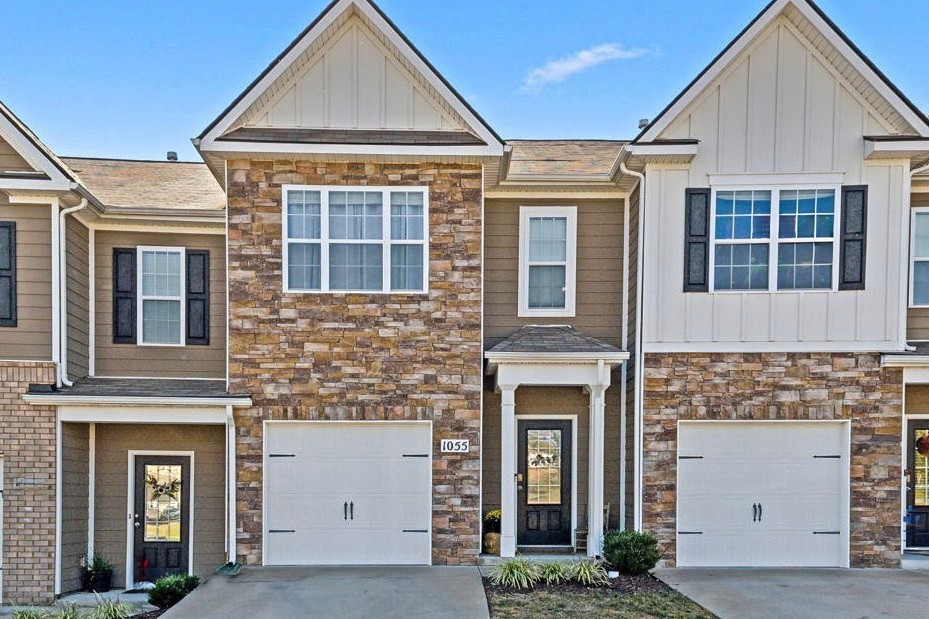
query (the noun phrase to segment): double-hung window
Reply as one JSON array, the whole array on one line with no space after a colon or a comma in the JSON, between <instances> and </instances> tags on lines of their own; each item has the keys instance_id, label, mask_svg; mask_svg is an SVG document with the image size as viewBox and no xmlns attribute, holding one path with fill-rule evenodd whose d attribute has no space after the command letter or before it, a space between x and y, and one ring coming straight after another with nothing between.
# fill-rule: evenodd
<instances>
[{"instance_id":1,"label":"double-hung window","mask_svg":"<svg viewBox=\"0 0 929 619\"><path fill-rule=\"evenodd\" d=\"M426 188L420 187L318 187L284 186L284 288L290 292L388 292L423 293L427 291L428 275L428 209Z\"/></svg>"},{"instance_id":2,"label":"double-hung window","mask_svg":"<svg viewBox=\"0 0 929 619\"><path fill-rule=\"evenodd\" d=\"M713 248L711 256L714 291L831 290L835 287L837 199L837 188L792 189L715 190L713 205Z\"/></svg>"},{"instance_id":3,"label":"double-hung window","mask_svg":"<svg viewBox=\"0 0 929 619\"><path fill-rule=\"evenodd\" d=\"M184 248L164 247L147 247L141 246L136 249L139 267L137 271L140 309L137 315L139 344L148 345L171 345L180 346L184 344L182 327L185 323L185 269Z\"/></svg>"},{"instance_id":4,"label":"double-hung window","mask_svg":"<svg viewBox=\"0 0 929 619\"><path fill-rule=\"evenodd\" d=\"M929 307L929 208L914 208L912 218L911 260L910 277L910 307Z\"/></svg>"},{"instance_id":5,"label":"double-hung window","mask_svg":"<svg viewBox=\"0 0 929 619\"><path fill-rule=\"evenodd\" d=\"M519 289L518 299L520 316L575 316L576 207L520 207Z\"/></svg>"}]
</instances>

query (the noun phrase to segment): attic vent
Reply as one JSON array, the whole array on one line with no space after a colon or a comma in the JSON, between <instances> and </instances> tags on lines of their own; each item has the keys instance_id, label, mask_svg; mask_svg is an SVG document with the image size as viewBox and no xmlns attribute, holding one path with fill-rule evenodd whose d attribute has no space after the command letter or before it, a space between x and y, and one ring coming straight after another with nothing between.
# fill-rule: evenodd
<instances>
[{"instance_id":1,"label":"attic vent","mask_svg":"<svg viewBox=\"0 0 929 619\"><path fill-rule=\"evenodd\" d=\"M648 126L650 122L648 118L644 118L639 120L638 126L639 130L644 129Z\"/></svg>"},{"instance_id":2,"label":"attic vent","mask_svg":"<svg viewBox=\"0 0 929 619\"><path fill-rule=\"evenodd\" d=\"M173 151L168 151L167 154L167 160L170 161L178 161L178 156L177 152Z\"/></svg>"}]
</instances>

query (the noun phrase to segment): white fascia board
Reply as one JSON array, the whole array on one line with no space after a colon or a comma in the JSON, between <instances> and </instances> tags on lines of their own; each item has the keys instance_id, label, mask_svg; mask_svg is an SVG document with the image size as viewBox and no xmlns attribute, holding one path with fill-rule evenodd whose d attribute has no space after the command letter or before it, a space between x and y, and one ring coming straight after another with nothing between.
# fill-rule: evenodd
<instances>
[{"instance_id":1,"label":"white fascia board","mask_svg":"<svg viewBox=\"0 0 929 619\"><path fill-rule=\"evenodd\" d=\"M240 141L223 140L219 141L204 141L200 145L200 151L221 154L258 153L276 154L288 156L313 155L376 155L399 156L450 156L473 157L499 157L503 155L503 145L447 146L396 145L355 144L310 144Z\"/></svg>"},{"instance_id":2,"label":"white fascia board","mask_svg":"<svg viewBox=\"0 0 929 619\"><path fill-rule=\"evenodd\" d=\"M672 156L693 157L697 155L699 151L699 144L682 144L678 143L664 144L657 142L650 143L638 143L626 145L625 150L632 156L640 157L657 156L665 157Z\"/></svg>"},{"instance_id":3,"label":"white fascia board","mask_svg":"<svg viewBox=\"0 0 929 619\"><path fill-rule=\"evenodd\" d=\"M817 352L830 353L887 353L891 351L899 350L899 343L895 340L875 342L871 341L853 342L772 342L768 341L758 342L660 342L644 343L642 347L643 353L678 353L683 354L698 353L796 353Z\"/></svg>"},{"instance_id":4,"label":"white fascia board","mask_svg":"<svg viewBox=\"0 0 929 619\"><path fill-rule=\"evenodd\" d=\"M60 406L58 410L59 421L77 423L134 423L157 424L196 424L225 425L227 421L227 407L183 407L163 406L159 407L137 406L116 406L112 407L90 406Z\"/></svg>"},{"instance_id":5,"label":"white fascia board","mask_svg":"<svg viewBox=\"0 0 929 619\"><path fill-rule=\"evenodd\" d=\"M489 352L484 355L489 363L488 371L492 371L498 365L557 365L570 364L574 365L583 364L595 365L602 361L612 366L618 365L628 360L631 355L627 352L606 352L600 353L578 352L573 353L567 352L535 353L513 352Z\"/></svg>"},{"instance_id":6,"label":"white fascia board","mask_svg":"<svg viewBox=\"0 0 929 619\"><path fill-rule=\"evenodd\" d=\"M929 139L921 140L877 141L865 139L864 150L864 158L869 160L876 159L892 159L920 157L921 158L929 155Z\"/></svg>"},{"instance_id":7,"label":"white fascia board","mask_svg":"<svg viewBox=\"0 0 929 619\"><path fill-rule=\"evenodd\" d=\"M187 407L208 406L223 406L246 407L253 406L250 397L219 398L187 397L150 397L128 396L70 396L59 394L27 394L22 396L24 401L31 404L62 406L68 405L81 406L118 406L122 405L145 406L183 406Z\"/></svg>"},{"instance_id":8,"label":"white fascia board","mask_svg":"<svg viewBox=\"0 0 929 619\"><path fill-rule=\"evenodd\" d=\"M47 191L62 192L71 190L71 182L59 174L57 178L46 179L4 178L0 175L0 190L25 191Z\"/></svg>"},{"instance_id":9,"label":"white fascia board","mask_svg":"<svg viewBox=\"0 0 929 619\"><path fill-rule=\"evenodd\" d=\"M929 368L929 356L925 355L905 354L887 354L882 357L881 364L882 367L925 367Z\"/></svg>"},{"instance_id":10,"label":"white fascia board","mask_svg":"<svg viewBox=\"0 0 929 619\"><path fill-rule=\"evenodd\" d=\"M56 164L52 161L6 117L0 113L0 134L20 156L36 170L43 172L51 179L44 182L53 184L56 188L60 186L65 190L69 190L71 181L59 170ZM25 181L29 183L36 182L32 179L19 179L20 183ZM34 188L30 184L24 188ZM12 182L17 179L8 179Z\"/></svg>"}]
</instances>

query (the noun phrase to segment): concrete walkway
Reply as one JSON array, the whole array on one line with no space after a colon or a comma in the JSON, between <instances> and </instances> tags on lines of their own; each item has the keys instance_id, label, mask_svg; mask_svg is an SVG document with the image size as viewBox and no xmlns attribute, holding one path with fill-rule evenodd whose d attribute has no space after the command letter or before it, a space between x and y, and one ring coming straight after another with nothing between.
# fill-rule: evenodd
<instances>
[{"instance_id":1,"label":"concrete walkway","mask_svg":"<svg viewBox=\"0 0 929 619\"><path fill-rule=\"evenodd\" d=\"M929 573L924 571L879 569L851 569L676 568L655 570L654 574L671 586L723 619L770 619L774 617L796 619L840 619L929 617L926 593L929 588Z\"/></svg>"},{"instance_id":2,"label":"concrete walkway","mask_svg":"<svg viewBox=\"0 0 929 619\"><path fill-rule=\"evenodd\" d=\"M479 571L474 567L266 567L245 569L236 577L215 576L162 616L162 619L254 619L325 618L354 619L389 618L487 619L489 615Z\"/></svg>"}]
</instances>

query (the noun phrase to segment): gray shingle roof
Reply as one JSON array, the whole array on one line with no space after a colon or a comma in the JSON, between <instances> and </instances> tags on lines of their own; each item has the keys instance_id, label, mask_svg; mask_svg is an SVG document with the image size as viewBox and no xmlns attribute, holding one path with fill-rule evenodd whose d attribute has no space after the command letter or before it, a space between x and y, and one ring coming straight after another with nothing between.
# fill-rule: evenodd
<instances>
[{"instance_id":1,"label":"gray shingle roof","mask_svg":"<svg viewBox=\"0 0 929 619\"><path fill-rule=\"evenodd\" d=\"M225 134L216 141L234 141L309 144L366 144L389 145L432 146L483 145L484 141L469 132L463 131L386 130L338 129L283 128L265 128L243 127Z\"/></svg>"},{"instance_id":2,"label":"gray shingle roof","mask_svg":"<svg viewBox=\"0 0 929 619\"><path fill-rule=\"evenodd\" d=\"M126 379L90 377L76 381L73 387L65 387L56 392L57 396L92 397L148 397L169 398L173 397L196 398L229 398L242 397L227 392L225 380L146 379ZM29 393L46 395L46 392L31 389Z\"/></svg>"},{"instance_id":3,"label":"gray shingle roof","mask_svg":"<svg viewBox=\"0 0 929 619\"><path fill-rule=\"evenodd\" d=\"M553 326L545 326L529 325L521 328L488 350L488 352L497 353L509 352L516 353L613 353L622 352L619 348L583 334L570 326L563 325Z\"/></svg>"}]
</instances>

